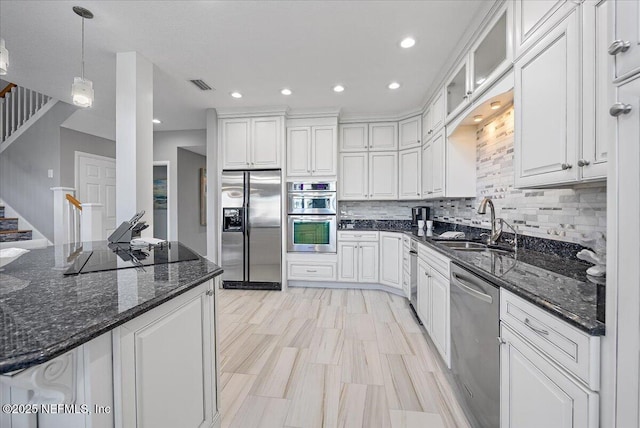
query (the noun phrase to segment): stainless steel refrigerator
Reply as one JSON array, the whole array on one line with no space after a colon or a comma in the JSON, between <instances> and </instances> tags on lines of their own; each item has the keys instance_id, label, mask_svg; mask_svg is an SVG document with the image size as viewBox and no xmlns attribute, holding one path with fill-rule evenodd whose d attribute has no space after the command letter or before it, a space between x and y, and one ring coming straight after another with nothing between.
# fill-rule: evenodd
<instances>
[{"instance_id":1,"label":"stainless steel refrigerator","mask_svg":"<svg viewBox=\"0 0 640 428\"><path fill-rule=\"evenodd\" d=\"M281 216L281 170L253 170L251 171L223 171L221 180L222 230L222 240L221 259L223 270L223 288L234 288L281 290L281 280L282 225Z\"/></svg>"}]
</instances>

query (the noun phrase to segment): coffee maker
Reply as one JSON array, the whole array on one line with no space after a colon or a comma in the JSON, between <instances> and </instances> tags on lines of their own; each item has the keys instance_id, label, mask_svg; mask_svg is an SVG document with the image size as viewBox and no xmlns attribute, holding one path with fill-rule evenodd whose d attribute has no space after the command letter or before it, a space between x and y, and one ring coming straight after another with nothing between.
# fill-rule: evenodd
<instances>
[{"instance_id":1,"label":"coffee maker","mask_svg":"<svg viewBox=\"0 0 640 428\"><path fill-rule=\"evenodd\" d=\"M418 227L418 221L420 220L424 220L425 222L429 219L430 209L429 207L423 206L412 207L412 221L411 226L414 227Z\"/></svg>"}]
</instances>

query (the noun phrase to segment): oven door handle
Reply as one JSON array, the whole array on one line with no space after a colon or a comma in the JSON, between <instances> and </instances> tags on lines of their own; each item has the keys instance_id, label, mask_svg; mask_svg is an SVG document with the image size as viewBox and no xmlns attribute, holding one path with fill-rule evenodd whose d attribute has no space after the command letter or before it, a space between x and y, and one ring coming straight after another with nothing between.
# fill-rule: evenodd
<instances>
[{"instance_id":1,"label":"oven door handle","mask_svg":"<svg viewBox=\"0 0 640 428\"><path fill-rule=\"evenodd\" d=\"M492 304L494 299L489 295L476 290L472 286L472 284L464 280L454 272L452 274L453 284L457 286L468 294L472 295L474 297L487 303Z\"/></svg>"},{"instance_id":2,"label":"oven door handle","mask_svg":"<svg viewBox=\"0 0 640 428\"><path fill-rule=\"evenodd\" d=\"M336 214L328 214L326 215L289 215L288 217L293 220L314 221L325 221L330 220L335 221Z\"/></svg>"}]
</instances>

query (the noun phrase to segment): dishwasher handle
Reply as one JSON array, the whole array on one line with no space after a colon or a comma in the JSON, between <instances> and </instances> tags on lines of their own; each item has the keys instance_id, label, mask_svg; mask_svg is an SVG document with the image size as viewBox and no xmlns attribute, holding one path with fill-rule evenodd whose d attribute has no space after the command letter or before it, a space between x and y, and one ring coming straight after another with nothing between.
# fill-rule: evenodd
<instances>
[{"instance_id":1,"label":"dishwasher handle","mask_svg":"<svg viewBox=\"0 0 640 428\"><path fill-rule=\"evenodd\" d=\"M454 272L452 272L452 277L454 285L458 286L461 289L471 295L489 304L493 304L493 298L489 295L476 290L471 286L472 284L464 280Z\"/></svg>"}]
</instances>

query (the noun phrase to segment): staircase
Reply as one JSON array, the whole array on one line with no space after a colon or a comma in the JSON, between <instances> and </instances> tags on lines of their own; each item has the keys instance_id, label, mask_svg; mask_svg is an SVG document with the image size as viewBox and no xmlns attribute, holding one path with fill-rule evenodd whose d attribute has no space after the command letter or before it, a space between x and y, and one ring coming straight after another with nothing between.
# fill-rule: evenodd
<instances>
[{"instance_id":1,"label":"staircase","mask_svg":"<svg viewBox=\"0 0 640 428\"><path fill-rule=\"evenodd\" d=\"M0 88L0 153L6 149L24 131L29 128L30 124L36 121L54 105L57 100L33 90L10 83L3 88Z\"/></svg>"},{"instance_id":2,"label":"staircase","mask_svg":"<svg viewBox=\"0 0 640 428\"><path fill-rule=\"evenodd\" d=\"M0 242L10 242L32 240L32 230L20 230L18 227L18 218L9 218L5 217L5 207L0 205Z\"/></svg>"}]
</instances>

